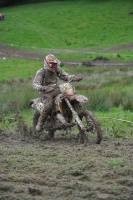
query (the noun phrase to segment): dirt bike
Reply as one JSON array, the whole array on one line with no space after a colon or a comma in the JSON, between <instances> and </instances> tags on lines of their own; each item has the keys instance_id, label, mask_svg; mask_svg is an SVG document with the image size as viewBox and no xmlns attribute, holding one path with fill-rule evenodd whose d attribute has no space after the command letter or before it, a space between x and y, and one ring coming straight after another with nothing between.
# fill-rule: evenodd
<instances>
[{"instance_id":1,"label":"dirt bike","mask_svg":"<svg viewBox=\"0 0 133 200\"><path fill-rule=\"evenodd\" d=\"M75 88L70 82L66 82L66 83L61 84L58 86L60 91L60 95L59 93L54 99L54 103L52 111L45 122L43 127L48 133L50 139L54 137L55 132L58 130L63 130L67 131L69 129L74 126L77 126L79 132L77 135L81 143L88 142L94 142L99 145L102 139L102 131L99 123L97 119L91 111L87 110L85 110L81 104L82 103L86 103L88 100L88 98L82 95L78 94L75 93ZM33 126L34 132L40 113L45 105L45 101L41 98L36 98L38 99L32 99L30 103L31 107L35 110L35 113L33 119Z\"/></svg>"}]
</instances>

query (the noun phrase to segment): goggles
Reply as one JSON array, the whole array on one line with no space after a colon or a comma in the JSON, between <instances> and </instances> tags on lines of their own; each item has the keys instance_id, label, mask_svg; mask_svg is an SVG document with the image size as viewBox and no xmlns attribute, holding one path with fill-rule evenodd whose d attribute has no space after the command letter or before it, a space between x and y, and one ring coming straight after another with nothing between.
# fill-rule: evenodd
<instances>
[{"instance_id":1,"label":"goggles","mask_svg":"<svg viewBox=\"0 0 133 200\"><path fill-rule=\"evenodd\" d=\"M57 67L57 63L48 63L49 67L52 68L56 68Z\"/></svg>"}]
</instances>

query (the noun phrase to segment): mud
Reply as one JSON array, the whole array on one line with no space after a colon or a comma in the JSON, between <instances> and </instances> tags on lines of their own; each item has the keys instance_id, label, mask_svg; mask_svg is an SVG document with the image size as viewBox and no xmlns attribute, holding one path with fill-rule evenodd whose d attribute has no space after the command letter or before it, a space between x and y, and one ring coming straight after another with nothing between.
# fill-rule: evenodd
<instances>
[{"instance_id":1,"label":"mud","mask_svg":"<svg viewBox=\"0 0 133 200\"><path fill-rule=\"evenodd\" d=\"M16 48L11 46L7 46L6 44L2 43L0 43L0 57L9 57L26 58L36 60L43 60L45 55L52 53L52 54L59 53L65 53L72 52L83 53L96 51L101 52L118 52L116 51L124 49L126 50L133 49L133 43L126 43L128 44L110 46L105 48L103 47L92 48L84 49L68 50L52 49L37 49L29 50ZM131 61L113 61L106 59L106 57L103 58L105 59L99 60L101 59L97 59L90 61L85 61L85 64L88 62L90 63L86 65L89 67L96 66L101 66L105 65L110 66L133 66L133 57L129 57L131 58ZM84 64L84 62L83 61L75 60L71 60L64 59L60 60L66 65L71 65ZM116 53L117 57L120 57L120 55Z\"/></svg>"},{"instance_id":2,"label":"mud","mask_svg":"<svg viewBox=\"0 0 133 200\"><path fill-rule=\"evenodd\" d=\"M48 199L55 200L55 199L66 200L77 199L75 200L88 199L97 200L101 199L116 200L132 200L133 196L133 170L132 166L133 162L133 141L116 139L115 140L107 139L102 141L100 145L90 144L85 145L77 143L73 133L67 136L63 136L58 133L53 141L37 139L30 137L24 137L17 135L0 133L0 158L1 162L0 167L0 199L6 199L10 200L27 199L31 200L35 199L40 200Z\"/></svg>"}]
</instances>

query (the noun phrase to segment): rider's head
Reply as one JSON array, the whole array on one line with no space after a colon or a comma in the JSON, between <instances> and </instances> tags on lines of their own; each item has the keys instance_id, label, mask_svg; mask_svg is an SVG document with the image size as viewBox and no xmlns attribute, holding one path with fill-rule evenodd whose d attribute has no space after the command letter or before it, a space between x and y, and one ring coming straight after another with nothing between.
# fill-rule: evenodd
<instances>
[{"instance_id":1,"label":"rider's head","mask_svg":"<svg viewBox=\"0 0 133 200\"><path fill-rule=\"evenodd\" d=\"M52 71L53 70L56 68L57 68L57 66L60 62L54 55L50 54L48 55L44 58L44 63L47 68Z\"/></svg>"}]
</instances>

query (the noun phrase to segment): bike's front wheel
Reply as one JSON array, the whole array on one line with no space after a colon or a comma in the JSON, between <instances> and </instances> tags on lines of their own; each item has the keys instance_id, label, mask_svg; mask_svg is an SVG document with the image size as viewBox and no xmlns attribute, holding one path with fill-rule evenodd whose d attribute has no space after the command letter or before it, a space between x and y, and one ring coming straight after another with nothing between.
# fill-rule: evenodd
<instances>
[{"instance_id":1,"label":"bike's front wheel","mask_svg":"<svg viewBox=\"0 0 133 200\"><path fill-rule=\"evenodd\" d=\"M91 143L93 143L100 144L100 143L102 140L102 130L100 125L97 119L92 112L87 110L84 110L82 111L78 114L85 128L85 131L83 130L78 126L80 133L80 137L82 142L84 142L84 140L86 140L90 142Z\"/></svg>"}]
</instances>

